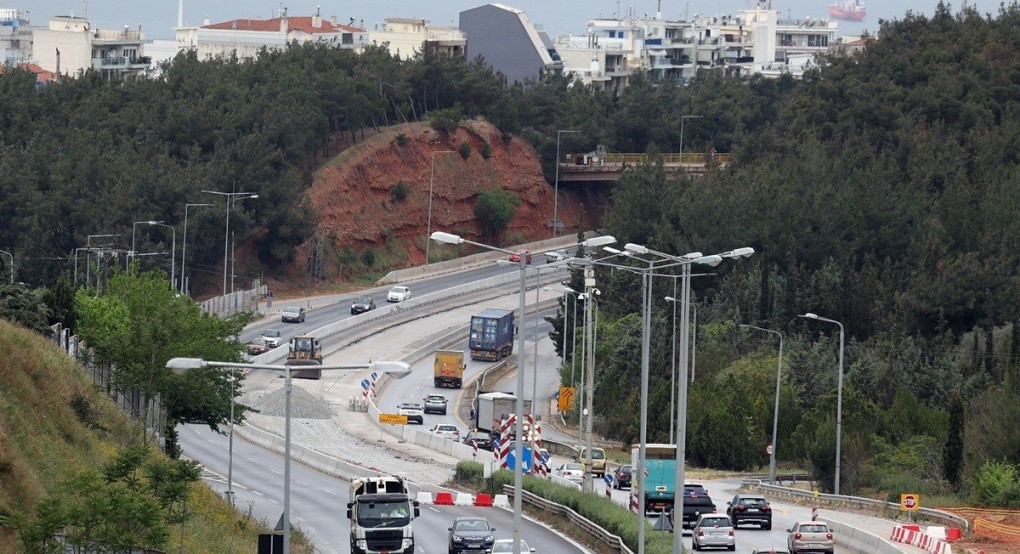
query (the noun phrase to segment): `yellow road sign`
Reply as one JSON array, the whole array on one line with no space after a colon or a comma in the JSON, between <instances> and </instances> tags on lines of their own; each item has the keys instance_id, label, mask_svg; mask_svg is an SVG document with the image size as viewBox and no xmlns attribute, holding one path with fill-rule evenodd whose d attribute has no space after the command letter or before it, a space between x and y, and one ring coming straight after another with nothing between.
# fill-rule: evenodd
<instances>
[{"instance_id":1,"label":"yellow road sign","mask_svg":"<svg viewBox=\"0 0 1020 554\"><path fill-rule=\"evenodd\" d=\"M564 412L571 411L573 408L573 402L575 391L574 387L560 387L558 401L558 407L559 411Z\"/></svg>"},{"instance_id":2,"label":"yellow road sign","mask_svg":"<svg viewBox=\"0 0 1020 554\"><path fill-rule=\"evenodd\" d=\"M386 424L392 424L407 425L407 415L394 414L380 413L379 416L379 422Z\"/></svg>"},{"instance_id":3,"label":"yellow road sign","mask_svg":"<svg viewBox=\"0 0 1020 554\"><path fill-rule=\"evenodd\" d=\"M901 493L900 506L900 511L918 511L920 507L919 494L913 493Z\"/></svg>"}]
</instances>

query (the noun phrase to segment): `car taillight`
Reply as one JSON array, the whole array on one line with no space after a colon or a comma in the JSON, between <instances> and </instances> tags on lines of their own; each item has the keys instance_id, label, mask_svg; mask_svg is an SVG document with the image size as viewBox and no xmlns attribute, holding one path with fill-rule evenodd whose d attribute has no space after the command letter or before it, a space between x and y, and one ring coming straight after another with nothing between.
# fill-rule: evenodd
<instances>
[{"instance_id":1,"label":"car taillight","mask_svg":"<svg viewBox=\"0 0 1020 554\"><path fill-rule=\"evenodd\" d=\"M729 536L733 537L734 535L734 531L735 530L731 529L729 531Z\"/></svg>"},{"instance_id":2,"label":"car taillight","mask_svg":"<svg viewBox=\"0 0 1020 554\"><path fill-rule=\"evenodd\" d=\"M831 533L827 533L826 536L826 537L828 540L832 540L833 536Z\"/></svg>"},{"instance_id":3,"label":"car taillight","mask_svg":"<svg viewBox=\"0 0 1020 554\"><path fill-rule=\"evenodd\" d=\"M796 533L794 536L795 539L797 540L801 539L802 536L801 533Z\"/></svg>"},{"instance_id":4,"label":"car taillight","mask_svg":"<svg viewBox=\"0 0 1020 554\"><path fill-rule=\"evenodd\" d=\"M747 508L743 507L745 506L739 505L734 508L735 511L740 512L744 511Z\"/></svg>"},{"instance_id":5,"label":"car taillight","mask_svg":"<svg viewBox=\"0 0 1020 554\"><path fill-rule=\"evenodd\" d=\"M702 529L699 529L698 532L698 536L704 536L704 533Z\"/></svg>"},{"instance_id":6,"label":"car taillight","mask_svg":"<svg viewBox=\"0 0 1020 554\"><path fill-rule=\"evenodd\" d=\"M765 506L764 506L760 509L764 512L769 512L771 511L771 507L767 505Z\"/></svg>"}]
</instances>

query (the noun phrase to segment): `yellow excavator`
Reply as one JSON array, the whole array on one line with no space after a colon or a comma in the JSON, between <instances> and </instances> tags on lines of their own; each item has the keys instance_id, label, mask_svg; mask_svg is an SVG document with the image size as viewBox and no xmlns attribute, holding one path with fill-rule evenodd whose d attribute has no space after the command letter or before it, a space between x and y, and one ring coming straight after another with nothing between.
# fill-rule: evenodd
<instances>
[{"instance_id":1,"label":"yellow excavator","mask_svg":"<svg viewBox=\"0 0 1020 554\"><path fill-rule=\"evenodd\" d=\"M298 336L291 339L286 365L291 367L291 378L321 379L322 356L320 344L318 339L310 336Z\"/></svg>"}]
</instances>

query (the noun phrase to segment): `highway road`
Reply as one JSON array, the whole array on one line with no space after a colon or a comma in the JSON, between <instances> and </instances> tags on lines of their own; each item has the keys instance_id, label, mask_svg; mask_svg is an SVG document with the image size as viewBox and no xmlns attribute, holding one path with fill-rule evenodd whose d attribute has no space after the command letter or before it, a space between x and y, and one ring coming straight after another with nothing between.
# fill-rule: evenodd
<instances>
[{"instance_id":1,"label":"highway road","mask_svg":"<svg viewBox=\"0 0 1020 554\"><path fill-rule=\"evenodd\" d=\"M298 463L291 463L291 524L301 529L314 543L318 552L325 554L349 554L349 524L345 513L349 495L347 482L324 474ZM272 527L279 521L283 508L283 457L253 445L235 437L233 474L236 505L239 510ZM415 521L416 553L421 554L445 552L448 539L448 528L455 516L485 516L496 530L495 538L512 538L513 512L499 508L422 505L420 518ZM204 468L203 479L216 491L222 494L227 490L228 450L227 437L211 431L206 425L189 425L179 426L180 444L187 457L201 462ZM521 534L539 553L584 553L588 551L561 537L543 524L525 519Z\"/></svg>"}]
</instances>

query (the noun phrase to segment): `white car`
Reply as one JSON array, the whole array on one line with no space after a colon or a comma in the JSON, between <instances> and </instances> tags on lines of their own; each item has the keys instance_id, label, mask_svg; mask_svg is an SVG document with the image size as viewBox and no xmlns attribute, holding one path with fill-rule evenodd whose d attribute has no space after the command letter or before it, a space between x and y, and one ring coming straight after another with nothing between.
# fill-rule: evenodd
<instances>
[{"instance_id":1,"label":"white car","mask_svg":"<svg viewBox=\"0 0 1020 554\"><path fill-rule=\"evenodd\" d=\"M407 420L409 424L414 423L422 425L424 420L424 411L422 405L417 403L403 403L398 406L398 414L407 416Z\"/></svg>"},{"instance_id":2,"label":"white car","mask_svg":"<svg viewBox=\"0 0 1020 554\"><path fill-rule=\"evenodd\" d=\"M569 254L564 250L557 251L553 250L545 253L546 263L559 262L570 258Z\"/></svg>"},{"instance_id":3,"label":"white car","mask_svg":"<svg viewBox=\"0 0 1020 554\"><path fill-rule=\"evenodd\" d=\"M411 298L411 293L409 287L405 286L399 286L399 285L391 288L387 295L387 302L402 302Z\"/></svg>"},{"instance_id":4,"label":"white car","mask_svg":"<svg viewBox=\"0 0 1020 554\"><path fill-rule=\"evenodd\" d=\"M554 474L560 477L579 484L583 481L584 474L584 470L580 463L563 463L554 470Z\"/></svg>"},{"instance_id":5,"label":"white car","mask_svg":"<svg viewBox=\"0 0 1020 554\"><path fill-rule=\"evenodd\" d=\"M460 438L460 432L456 426L451 424L436 424L429 432L434 435L459 442Z\"/></svg>"},{"instance_id":6,"label":"white car","mask_svg":"<svg viewBox=\"0 0 1020 554\"><path fill-rule=\"evenodd\" d=\"M500 539L495 541L490 552L494 554L505 553L513 553L513 539ZM521 552L535 552L535 549L529 547L524 539L521 539Z\"/></svg>"},{"instance_id":7,"label":"white car","mask_svg":"<svg viewBox=\"0 0 1020 554\"><path fill-rule=\"evenodd\" d=\"M262 334L262 338L266 345L270 348L276 348L280 346L282 340L280 331L273 329L266 329Z\"/></svg>"}]
</instances>

